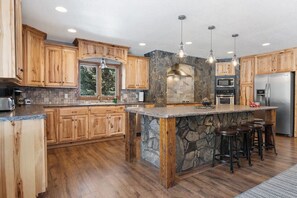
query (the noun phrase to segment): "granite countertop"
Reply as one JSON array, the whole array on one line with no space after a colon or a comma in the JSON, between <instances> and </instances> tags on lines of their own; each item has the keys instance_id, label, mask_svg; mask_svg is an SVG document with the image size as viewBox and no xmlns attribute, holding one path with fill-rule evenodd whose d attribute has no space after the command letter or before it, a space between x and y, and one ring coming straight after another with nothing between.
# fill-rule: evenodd
<instances>
[{"instance_id":1,"label":"granite countertop","mask_svg":"<svg viewBox=\"0 0 297 198\"><path fill-rule=\"evenodd\" d=\"M189 104L201 104L202 106L202 103L200 102L168 102L167 105L179 105L186 104L184 105Z\"/></svg>"},{"instance_id":2,"label":"granite countertop","mask_svg":"<svg viewBox=\"0 0 297 198\"><path fill-rule=\"evenodd\" d=\"M41 119L45 119L46 115L45 114L44 109L42 105L23 105L21 106L16 106L16 108L14 111L4 112L0 112L0 121L11 121L24 120Z\"/></svg>"},{"instance_id":3,"label":"granite countertop","mask_svg":"<svg viewBox=\"0 0 297 198\"><path fill-rule=\"evenodd\" d=\"M110 102L79 102L77 103L70 103L52 104L39 104L46 108L47 107L52 107L50 108L57 107L72 107L89 106L112 106L129 105L138 105L155 104L151 102L120 102L116 103Z\"/></svg>"},{"instance_id":4,"label":"granite countertop","mask_svg":"<svg viewBox=\"0 0 297 198\"><path fill-rule=\"evenodd\" d=\"M269 106L264 106L255 108L247 106L237 105L220 105L216 106L210 106L213 108L208 108L191 106L173 107L169 108L165 107L145 108L135 108L137 107L126 108L126 112L136 113L149 116L161 118L180 117L192 116L203 115L217 114L228 113L249 112L257 111L262 110L267 110L276 109L279 107Z\"/></svg>"}]
</instances>

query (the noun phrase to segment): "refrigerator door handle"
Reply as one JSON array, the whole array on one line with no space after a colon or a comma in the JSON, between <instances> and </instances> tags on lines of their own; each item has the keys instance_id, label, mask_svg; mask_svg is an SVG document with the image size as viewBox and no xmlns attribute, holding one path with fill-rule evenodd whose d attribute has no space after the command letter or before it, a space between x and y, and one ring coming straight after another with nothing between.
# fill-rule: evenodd
<instances>
[{"instance_id":1,"label":"refrigerator door handle","mask_svg":"<svg viewBox=\"0 0 297 198\"><path fill-rule=\"evenodd\" d=\"M268 84L268 92L267 97L268 95L267 99L268 97L268 106L270 106L270 102L271 92L271 86L272 85Z\"/></svg>"},{"instance_id":2,"label":"refrigerator door handle","mask_svg":"<svg viewBox=\"0 0 297 198\"><path fill-rule=\"evenodd\" d=\"M265 84L265 106L268 106L268 84Z\"/></svg>"}]
</instances>

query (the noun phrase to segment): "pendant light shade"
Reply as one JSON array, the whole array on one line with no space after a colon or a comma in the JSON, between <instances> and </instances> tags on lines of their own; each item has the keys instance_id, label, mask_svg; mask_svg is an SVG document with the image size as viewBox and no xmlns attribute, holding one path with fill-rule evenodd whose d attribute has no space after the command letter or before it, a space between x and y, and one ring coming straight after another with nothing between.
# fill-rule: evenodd
<instances>
[{"instance_id":1,"label":"pendant light shade","mask_svg":"<svg viewBox=\"0 0 297 198\"><path fill-rule=\"evenodd\" d=\"M106 61L103 57L100 62L100 68L103 69L107 68L107 66Z\"/></svg>"},{"instance_id":2,"label":"pendant light shade","mask_svg":"<svg viewBox=\"0 0 297 198\"><path fill-rule=\"evenodd\" d=\"M208 28L211 32L211 46L209 47L211 47L210 51L210 55L208 57L206 61L207 63L212 64L216 62L217 61L213 53L212 44L212 30L216 29L215 28L215 26L209 26Z\"/></svg>"},{"instance_id":3,"label":"pendant light shade","mask_svg":"<svg viewBox=\"0 0 297 198\"><path fill-rule=\"evenodd\" d=\"M186 17L185 15L182 15L178 16L178 18L181 22L181 40L179 50L177 54L178 57L180 58L184 58L186 55L184 47L183 38L183 20L187 19L186 18Z\"/></svg>"},{"instance_id":4,"label":"pendant light shade","mask_svg":"<svg viewBox=\"0 0 297 198\"><path fill-rule=\"evenodd\" d=\"M238 64L239 66L239 61L236 54L236 38L240 35L236 34L233 34L232 36L234 39L234 53L233 57L231 61L232 64L235 68Z\"/></svg>"}]
</instances>

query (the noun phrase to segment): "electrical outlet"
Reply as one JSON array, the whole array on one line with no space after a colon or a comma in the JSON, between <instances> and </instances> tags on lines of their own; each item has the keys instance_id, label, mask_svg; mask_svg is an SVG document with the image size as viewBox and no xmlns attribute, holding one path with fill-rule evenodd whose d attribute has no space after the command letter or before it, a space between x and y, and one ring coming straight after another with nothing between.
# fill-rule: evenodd
<instances>
[{"instance_id":1,"label":"electrical outlet","mask_svg":"<svg viewBox=\"0 0 297 198\"><path fill-rule=\"evenodd\" d=\"M68 94L64 94L64 98L67 99L68 98Z\"/></svg>"}]
</instances>

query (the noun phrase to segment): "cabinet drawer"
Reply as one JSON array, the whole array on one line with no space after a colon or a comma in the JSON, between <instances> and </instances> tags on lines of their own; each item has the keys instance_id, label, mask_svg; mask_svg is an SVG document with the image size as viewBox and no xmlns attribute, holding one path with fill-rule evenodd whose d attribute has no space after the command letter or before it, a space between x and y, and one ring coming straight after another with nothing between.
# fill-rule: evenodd
<instances>
[{"instance_id":1,"label":"cabinet drawer","mask_svg":"<svg viewBox=\"0 0 297 198\"><path fill-rule=\"evenodd\" d=\"M88 108L86 107L75 107L71 108L61 108L59 109L60 115L77 115L88 114Z\"/></svg>"},{"instance_id":2,"label":"cabinet drawer","mask_svg":"<svg viewBox=\"0 0 297 198\"><path fill-rule=\"evenodd\" d=\"M90 107L90 113L92 114L113 113L123 113L125 111L125 107L123 106L102 106L100 107Z\"/></svg>"}]
</instances>

